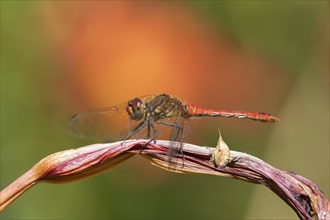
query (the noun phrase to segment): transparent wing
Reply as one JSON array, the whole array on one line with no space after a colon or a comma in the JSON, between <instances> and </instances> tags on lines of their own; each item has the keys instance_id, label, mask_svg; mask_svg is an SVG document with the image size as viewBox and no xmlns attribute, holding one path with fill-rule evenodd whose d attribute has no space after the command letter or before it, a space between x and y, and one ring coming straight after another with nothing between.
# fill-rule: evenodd
<instances>
[{"instance_id":1,"label":"transparent wing","mask_svg":"<svg viewBox=\"0 0 330 220\"><path fill-rule=\"evenodd\" d=\"M93 110L77 114L73 116L70 120L68 124L68 132L74 136L90 138L103 138L109 141L113 141L122 140L126 135L140 124L144 119L137 121L130 118L126 110L127 102L123 103L113 107ZM143 102L147 102L151 100L154 96L145 96L140 98ZM130 138L133 138L138 135L135 135Z\"/></svg>"}]
</instances>

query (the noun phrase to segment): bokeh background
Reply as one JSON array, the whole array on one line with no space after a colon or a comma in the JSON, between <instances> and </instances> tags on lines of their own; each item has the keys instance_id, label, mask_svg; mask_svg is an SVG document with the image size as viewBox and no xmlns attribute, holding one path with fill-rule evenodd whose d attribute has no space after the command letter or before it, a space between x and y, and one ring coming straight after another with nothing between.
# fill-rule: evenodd
<instances>
[{"instance_id":1,"label":"bokeh background","mask_svg":"<svg viewBox=\"0 0 330 220\"><path fill-rule=\"evenodd\" d=\"M66 123L72 114L90 109L113 106L138 96L164 92L175 95L189 102L211 108L268 112L280 117L281 123L267 124L235 119L210 119L194 120L189 142L201 145L214 146L217 141L217 128L221 129L223 137L231 149L250 153L281 169L293 171L315 182L329 199L329 1L243 1L144 2L48 1L1 1L1 190L8 185L46 155L59 151L83 146L94 142L69 136L66 131ZM273 193L264 187L226 178L202 175L182 175L169 173L152 166L146 161L137 156L125 163L96 177L65 184L38 184L20 197L0 215L4 219L56 219L111 218L116 219L139 218L167 219L171 218L202 219L296 219L295 213Z\"/></svg>"}]
</instances>

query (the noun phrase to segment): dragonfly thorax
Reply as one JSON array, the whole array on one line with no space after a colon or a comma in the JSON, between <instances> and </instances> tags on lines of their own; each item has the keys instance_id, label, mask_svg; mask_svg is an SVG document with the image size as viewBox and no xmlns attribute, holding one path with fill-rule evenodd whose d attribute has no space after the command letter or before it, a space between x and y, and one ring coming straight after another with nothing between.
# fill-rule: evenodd
<instances>
[{"instance_id":1,"label":"dragonfly thorax","mask_svg":"<svg viewBox=\"0 0 330 220\"><path fill-rule=\"evenodd\" d=\"M182 112L182 103L177 98L169 96L170 95L165 94L161 94L145 105L147 106L146 112L150 112L150 113L155 121L167 118L172 118L181 117Z\"/></svg>"}]
</instances>

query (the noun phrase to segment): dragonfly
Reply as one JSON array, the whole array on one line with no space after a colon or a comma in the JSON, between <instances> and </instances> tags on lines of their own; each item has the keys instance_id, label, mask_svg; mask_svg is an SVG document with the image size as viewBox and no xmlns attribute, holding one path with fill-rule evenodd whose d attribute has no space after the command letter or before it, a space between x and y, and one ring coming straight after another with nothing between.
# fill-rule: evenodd
<instances>
[{"instance_id":1,"label":"dragonfly","mask_svg":"<svg viewBox=\"0 0 330 220\"><path fill-rule=\"evenodd\" d=\"M110 141L114 141L143 138L152 140L159 139L163 139L182 144L189 133L191 129L191 118L214 117L218 117L246 119L263 122L276 122L280 120L269 113L239 111L221 110L215 110L204 108L185 102L174 96L164 93L162 94L145 96L136 98L113 107L93 110L76 114L69 120L68 127L68 131L75 136L91 138L103 138Z\"/></svg>"}]
</instances>

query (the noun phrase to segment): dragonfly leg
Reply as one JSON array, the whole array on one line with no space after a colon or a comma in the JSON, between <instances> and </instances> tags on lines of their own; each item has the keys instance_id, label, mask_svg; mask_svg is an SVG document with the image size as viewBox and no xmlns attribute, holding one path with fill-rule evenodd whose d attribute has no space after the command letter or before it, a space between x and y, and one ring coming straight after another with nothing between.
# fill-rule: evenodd
<instances>
[{"instance_id":1,"label":"dragonfly leg","mask_svg":"<svg viewBox=\"0 0 330 220\"><path fill-rule=\"evenodd\" d=\"M152 142L154 142L155 145L156 141L155 139L158 135L158 134L152 122L150 121L148 121L148 130L147 139L149 139L151 135L150 136L151 132L150 133L151 129L149 128L152 128L154 134L153 138L150 139L147 143L142 146L140 150L140 154L141 154L145 146L146 146Z\"/></svg>"},{"instance_id":2,"label":"dragonfly leg","mask_svg":"<svg viewBox=\"0 0 330 220\"><path fill-rule=\"evenodd\" d=\"M182 168L184 167L185 159L183 152L183 144L184 146L183 139L183 129L181 125L177 133L177 136L180 136L180 145L179 149L180 153L182 156Z\"/></svg>"},{"instance_id":3,"label":"dragonfly leg","mask_svg":"<svg viewBox=\"0 0 330 220\"><path fill-rule=\"evenodd\" d=\"M159 124L160 124L164 125L178 128L182 128L182 126L178 125L179 124L165 122L161 121L155 121Z\"/></svg>"},{"instance_id":4,"label":"dragonfly leg","mask_svg":"<svg viewBox=\"0 0 330 220\"><path fill-rule=\"evenodd\" d=\"M148 119L147 119L143 121L136 127L125 136L124 140L126 140L130 138L135 134L141 130L149 121Z\"/></svg>"},{"instance_id":5,"label":"dragonfly leg","mask_svg":"<svg viewBox=\"0 0 330 220\"><path fill-rule=\"evenodd\" d=\"M152 139L148 142L149 144L152 140L153 141L155 145L156 141L155 139L158 135L157 131L152 122L149 122L148 127L149 128L148 133L148 139L150 136L149 131L150 133L150 126L152 129L154 134Z\"/></svg>"},{"instance_id":6,"label":"dragonfly leg","mask_svg":"<svg viewBox=\"0 0 330 220\"><path fill-rule=\"evenodd\" d=\"M185 159L183 152L183 136L182 138L183 132L183 126L179 125L180 124L171 123L160 121L155 121L158 123L166 126L170 126L176 128L176 129L175 133L171 135L171 140L175 141L179 137L180 137L179 144L180 145L178 150L179 152L182 156L183 164L182 162L182 167L184 167L184 163ZM176 148L172 146L172 151L177 151L177 149L174 149Z\"/></svg>"},{"instance_id":7,"label":"dragonfly leg","mask_svg":"<svg viewBox=\"0 0 330 220\"><path fill-rule=\"evenodd\" d=\"M173 127L177 129L174 135L175 135L175 137L171 137L171 140L177 140L178 136L180 135L182 138L182 134L183 126L179 125L180 124L171 123L160 121L156 121L157 123L167 126L169 126ZM181 139L180 141L182 141Z\"/></svg>"},{"instance_id":8,"label":"dragonfly leg","mask_svg":"<svg viewBox=\"0 0 330 220\"><path fill-rule=\"evenodd\" d=\"M150 123L149 121L148 125L147 129L148 127L147 134L147 139L149 139L150 135Z\"/></svg>"},{"instance_id":9,"label":"dragonfly leg","mask_svg":"<svg viewBox=\"0 0 330 220\"><path fill-rule=\"evenodd\" d=\"M147 129L147 139L149 139L150 135L150 122L148 122ZM146 144L142 145L142 147L140 149L140 154L141 154L145 146L149 144L150 141L149 140Z\"/></svg>"},{"instance_id":10,"label":"dragonfly leg","mask_svg":"<svg viewBox=\"0 0 330 220\"><path fill-rule=\"evenodd\" d=\"M157 137L158 135L157 131L153 124L154 123L150 123L150 125L153 130L154 135L153 139Z\"/></svg>"}]
</instances>

